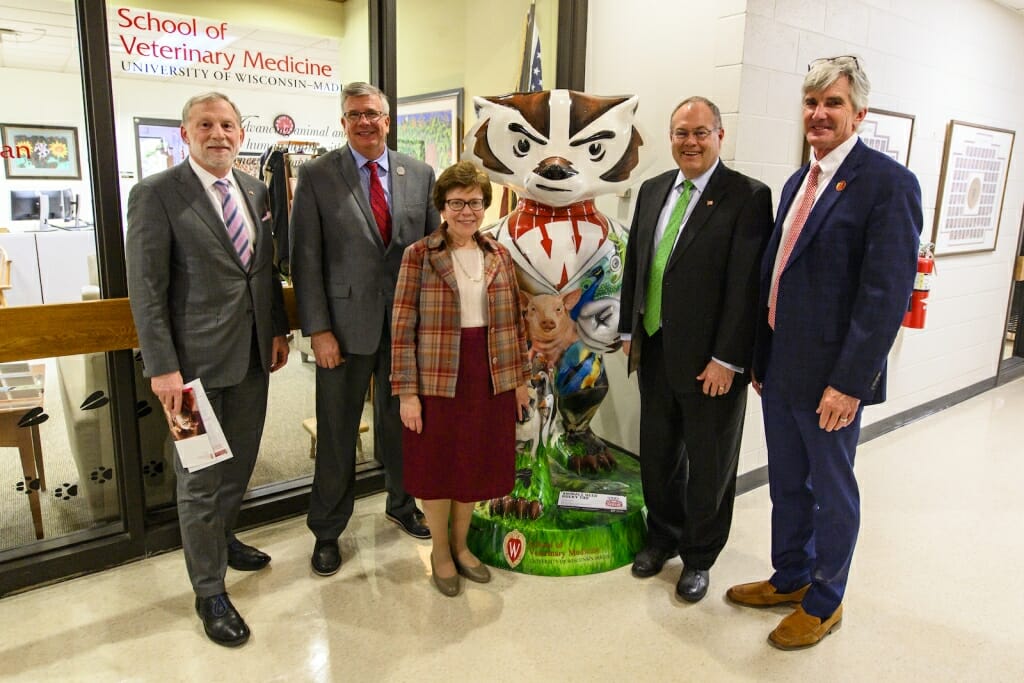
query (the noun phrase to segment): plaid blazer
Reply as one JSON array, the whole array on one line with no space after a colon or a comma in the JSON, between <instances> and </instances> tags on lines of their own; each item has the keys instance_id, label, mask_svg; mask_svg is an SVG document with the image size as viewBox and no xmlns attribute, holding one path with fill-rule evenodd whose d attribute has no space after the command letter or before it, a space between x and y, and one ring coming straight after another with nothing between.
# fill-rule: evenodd
<instances>
[{"instance_id":1,"label":"plaid blazer","mask_svg":"<svg viewBox=\"0 0 1024 683\"><path fill-rule=\"evenodd\" d=\"M447 225L443 224L436 231L409 246L404 252L395 293L392 322L392 359L390 380L393 394L414 394L447 397L454 397L459 364L461 331L459 293L451 255L445 238ZM519 292L514 264L507 250L492 238L478 233L474 237L485 253L485 279L488 317L487 340L493 392L497 394L527 383L529 376L525 324L520 311Z\"/></svg>"}]
</instances>

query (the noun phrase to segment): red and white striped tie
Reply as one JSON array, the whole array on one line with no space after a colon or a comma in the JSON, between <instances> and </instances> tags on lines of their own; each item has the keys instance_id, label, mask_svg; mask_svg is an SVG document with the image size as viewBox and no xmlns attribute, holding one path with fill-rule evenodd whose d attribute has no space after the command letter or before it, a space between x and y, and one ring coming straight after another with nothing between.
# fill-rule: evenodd
<instances>
[{"instance_id":1,"label":"red and white striped tie","mask_svg":"<svg viewBox=\"0 0 1024 683\"><path fill-rule=\"evenodd\" d=\"M820 170L820 166L816 163L811 166L805 190L779 257L775 276L770 293L768 305L768 318L769 326L774 330L776 319L776 308L781 277L790 256L814 204Z\"/></svg>"}]
</instances>

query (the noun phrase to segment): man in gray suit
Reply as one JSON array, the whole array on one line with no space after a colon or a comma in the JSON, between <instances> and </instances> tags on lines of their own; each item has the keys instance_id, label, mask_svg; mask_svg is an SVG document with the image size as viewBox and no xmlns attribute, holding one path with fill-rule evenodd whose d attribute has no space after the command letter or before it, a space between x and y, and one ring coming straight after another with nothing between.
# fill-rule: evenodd
<instances>
[{"instance_id":1,"label":"man in gray suit","mask_svg":"<svg viewBox=\"0 0 1024 683\"><path fill-rule=\"evenodd\" d=\"M324 577L336 573L342 564L337 540L351 517L354 502L355 452L362 409L372 374L374 381L374 454L384 467L387 492L386 516L415 538L431 537L415 501L404 489L402 475L401 430L398 402L390 390L390 320L395 286L404 249L436 228L441 220L431 201L435 175L427 164L385 148L390 122L388 100L376 86L354 81L342 93L342 123L349 143L299 167L290 225L291 268L302 332L310 337L316 364L317 455L307 523L316 538L311 563L314 572Z\"/></svg>"},{"instance_id":2,"label":"man in gray suit","mask_svg":"<svg viewBox=\"0 0 1024 683\"><path fill-rule=\"evenodd\" d=\"M145 366L153 391L168 412L175 416L182 407L183 384L198 378L202 382L234 457L192 473L183 468L179 458L173 458L177 480L177 505L186 565L196 596L195 608L211 641L230 646L242 645L249 637L249 629L228 598L224 582L227 566L244 571L261 569L271 557L237 540L232 532L256 459L266 414L268 375L288 362L287 325L280 282L273 272L273 245L266 187L253 178L231 168L244 136L237 107L221 93L207 93L190 98L183 108L181 134L191 153L187 161L139 182L132 190L128 200L126 245L130 300Z\"/></svg>"}]
</instances>

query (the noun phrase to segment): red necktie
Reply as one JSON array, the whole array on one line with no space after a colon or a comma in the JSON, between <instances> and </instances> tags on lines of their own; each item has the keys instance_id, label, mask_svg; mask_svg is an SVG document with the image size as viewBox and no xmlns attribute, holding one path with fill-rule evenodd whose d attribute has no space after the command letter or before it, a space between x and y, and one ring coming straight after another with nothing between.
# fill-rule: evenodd
<instances>
[{"instance_id":1,"label":"red necktie","mask_svg":"<svg viewBox=\"0 0 1024 683\"><path fill-rule=\"evenodd\" d=\"M373 213L383 242L386 247L390 243L391 235L391 217L383 187L377 172L378 166L376 162L370 161L365 164L370 173L369 184L369 194L371 209Z\"/></svg>"},{"instance_id":2,"label":"red necktie","mask_svg":"<svg viewBox=\"0 0 1024 683\"><path fill-rule=\"evenodd\" d=\"M770 293L768 305L768 318L769 326L774 330L776 319L776 310L781 276L787 264L788 260L814 204L820 170L820 166L816 163L811 166L805 190L789 231L784 242Z\"/></svg>"}]
</instances>

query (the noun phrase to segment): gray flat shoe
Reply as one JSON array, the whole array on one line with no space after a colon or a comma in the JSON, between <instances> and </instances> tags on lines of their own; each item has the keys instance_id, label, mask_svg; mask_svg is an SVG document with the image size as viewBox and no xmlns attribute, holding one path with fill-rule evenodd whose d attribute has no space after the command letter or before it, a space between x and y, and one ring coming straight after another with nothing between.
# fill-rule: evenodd
<instances>
[{"instance_id":1,"label":"gray flat shoe","mask_svg":"<svg viewBox=\"0 0 1024 683\"><path fill-rule=\"evenodd\" d=\"M453 559L458 573L470 580L477 583L488 583L491 579L491 574L487 566L481 563L475 567L469 567L461 565L454 557Z\"/></svg>"},{"instance_id":2,"label":"gray flat shoe","mask_svg":"<svg viewBox=\"0 0 1024 683\"><path fill-rule=\"evenodd\" d=\"M434 566L434 561L431 553L430 559L431 561L432 581L440 593L448 597L453 597L457 596L460 590L460 582L458 574L449 578L445 578L439 577Z\"/></svg>"}]
</instances>

